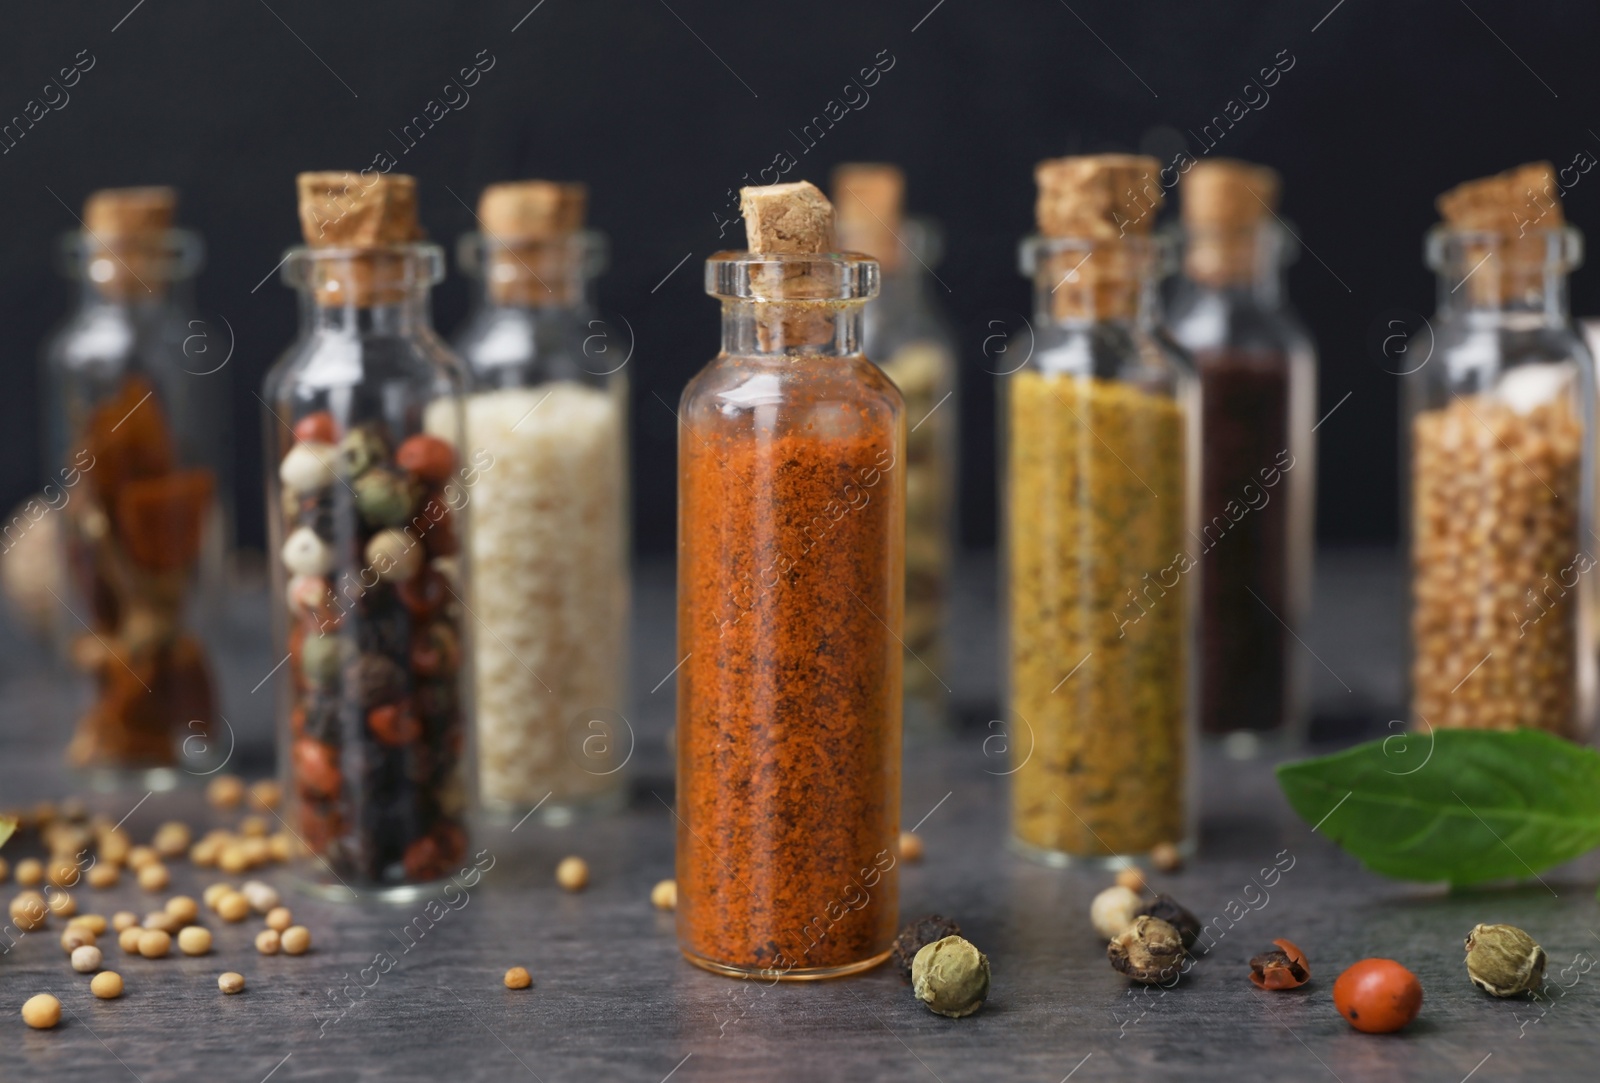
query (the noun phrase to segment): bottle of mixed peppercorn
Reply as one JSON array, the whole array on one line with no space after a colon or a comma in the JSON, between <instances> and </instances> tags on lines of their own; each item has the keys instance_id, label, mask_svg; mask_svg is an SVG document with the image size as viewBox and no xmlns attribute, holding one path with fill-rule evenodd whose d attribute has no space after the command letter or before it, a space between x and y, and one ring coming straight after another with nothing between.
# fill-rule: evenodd
<instances>
[{"instance_id":1,"label":"bottle of mixed peppercorn","mask_svg":"<svg viewBox=\"0 0 1600 1083\"><path fill-rule=\"evenodd\" d=\"M743 205L750 251L717 253L707 263L707 290L723 304L723 349L682 394L679 441L679 619L677 842L678 928L681 951L698 966L734 977L824 978L868 968L888 958L896 933L900 785L905 423L899 390L861 352L862 308L877 289L878 265L865 255L835 252L832 206L810 183L744 188Z\"/></svg>"},{"instance_id":2,"label":"bottle of mixed peppercorn","mask_svg":"<svg viewBox=\"0 0 1600 1083\"><path fill-rule=\"evenodd\" d=\"M462 532L473 483L493 462L482 455L465 462L458 452L465 370L431 328L427 295L444 271L442 251L421 238L412 177L317 172L298 177L304 246L289 251L284 278L302 294L300 336L266 376L267 483L279 649L289 655L280 687L282 761L292 802L292 826L311 850L301 872L331 895L407 894L458 869L466 847L469 662L462 640Z\"/></svg>"},{"instance_id":3,"label":"bottle of mixed peppercorn","mask_svg":"<svg viewBox=\"0 0 1600 1083\"><path fill-rule=\"evenodd\" d=\"M1299 737L1304 729L1307 651L1293 638L1303 627L1309 604L1314 509L1316 362L1313 344L1284 297L1283 268L1290 253L1288 236L1274 215L1280 183L1273 170L1226 159L1210 159L1194 164L1183 179L1184 275L1167 321L1176 340L1191 351L1200 380L1202 441L1199 529L1189 540L1200 578L1199 717L1202 734L1224 738L1231 754L1252 755L1266 739Z\"/></svg>"}]
</instances>

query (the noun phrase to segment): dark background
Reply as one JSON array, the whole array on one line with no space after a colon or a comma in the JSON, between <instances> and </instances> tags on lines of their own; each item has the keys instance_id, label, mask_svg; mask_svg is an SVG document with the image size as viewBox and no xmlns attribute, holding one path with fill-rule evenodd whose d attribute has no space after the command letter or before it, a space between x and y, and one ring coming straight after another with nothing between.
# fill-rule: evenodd
<instances>
[{"instance_id":1,"label":"dark background","mask_svg":"<svg viewBox=\"0 0 1600 1083\"><path fill-rule=\"evenodd\" d=\"M718 310L701 290L701 260L716 248L743 245L737 226L719 240L715 214L781 150L801 159L787 179L825 180L836 161L891 160L906 168L910 210L942 220L948 236L941 297L962 338L963 536L971 546L993 542L993 379L981 348L995 318L1017 324L1031 301L1015 269L1015 243L1032 225L1032 165L1041 157L1106 150L1201 151L1196 133L1284 49L1295 58L1262 109L1243 118L1215 151L1271 164L1285 176L1284 210L1309 248L1290 273L1291 294L1322 349L1320 416L1350 395L1321 429L1319 534L1325 543L1380 543L1396 537L1396 384L1367 342L1394 312L1431 313L1434 287L1419 253L1436 194L1459 181L1544 157L1563 167L1581 152L1600 155L1600 91L1586 79L1600 22L1594 5L1513 3L1509 0L1244 4L1015 0L935 0L767 5L709 0L543 0L467 4L309 0L185 2L101 0L67 5L9 5L0 46L0 119L13 115L83 48L97 59L62 109L49 114L0 159L0 322L7 344L0 412L0 502L10 504L41 482L38 345L73 297L51 266L56 236L73 227L84 196L97 187L168 182L181 188L180 222L204 233L211 255L198 287L198 309L218 335L224 317L237 338L231 363L243 540L262 537L258 404L250 392L295 331L293 295L268 273L297 234L292 176L302 169L361 168L386 149L420 180L425 226L448 246L474 223L467 208L487 182L533 176L589 182L592 224L610 234L614 265L600 283L602 309L626 318L638 340L631 364L637 543L647 553L671 549L675 420L665 405L717 348ZM397 131L485 48L495 61L466 104L402 156ZM808 154L792 136L884 50L895 60L861 109L850 113ZM448 334L463 317L468 291L454 273L436 294L437 325ZM1600 205L1598 172L1568 192L1568 214L1581 228ZM1594 271L1573 279L1574 312L1600 309Z\"/></svg>"}]
</instances>

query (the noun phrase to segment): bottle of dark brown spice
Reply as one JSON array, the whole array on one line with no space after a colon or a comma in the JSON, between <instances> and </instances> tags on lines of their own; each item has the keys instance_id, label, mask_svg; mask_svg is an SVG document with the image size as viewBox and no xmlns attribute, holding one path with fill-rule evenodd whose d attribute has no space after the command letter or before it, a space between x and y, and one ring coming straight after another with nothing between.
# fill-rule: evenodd
<instances>
[{"instance_id":1,"label":"bottle of dark brown spice","mask_svg":"<svg viewBox=\"0 0 1600 1083\"><path fill-rule=\"evenodd\" d=\"M1168 320L1174 337L1191 351L1200 379L1202 449L1199 528L1188 540L1200 574L1199 718L1202 735L1228 738L1227 749L1235 755L1254 755L1264 736L1297 736L1304 727L1304 650L1294 641L1308 608L1314 509L1314 416L1317 380L1314 346L1284 298L1283 269L1289 251L1286 234L1273 213L1280 181L1271 169L1223 159L1196 163L1183 179L1184 274Z\"/></svg>"},{"instance_id":2,"label":"bottle of dark brown spice","mask_svg":"<svg viewBox=\"0 0 1600 1083\"><path fill-rule=\"evenodd\" d=\"M878 264L864 255L835 252L832 206L812 184L796 183L742 190L750 252L720 252L707 262L707 289L723 304L723 349L682 394L679 443L679 620L677 841L678 931L682 951L694 964L729 976L799 979L829 977L868 968L888 958L896 932L901 735L905 421L900 391L861 351L863 307L878 287Z\"/></svg>"}]
</instances>

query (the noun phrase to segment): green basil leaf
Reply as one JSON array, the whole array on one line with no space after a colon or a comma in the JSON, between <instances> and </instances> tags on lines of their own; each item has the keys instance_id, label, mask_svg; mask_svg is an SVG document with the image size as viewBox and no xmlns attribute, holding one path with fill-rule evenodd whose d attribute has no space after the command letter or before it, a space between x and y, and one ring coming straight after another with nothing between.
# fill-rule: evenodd
<instances>
[{"instance_id":1,"label":"green basil leaf","mask_svg":"<svg viewBox=\"0 0 1600 1083\"><path fill-rule=\"evenodd\" d=\"M1300 816L1376 872L1399 879L1467 884L1498 879L1527 877L1600 847L1600 754L1540 731L1437 730L1430 733L1397 734L1331 755L1278 766L1277 776L1287 799Z\"/></svg>"}]
</instances>

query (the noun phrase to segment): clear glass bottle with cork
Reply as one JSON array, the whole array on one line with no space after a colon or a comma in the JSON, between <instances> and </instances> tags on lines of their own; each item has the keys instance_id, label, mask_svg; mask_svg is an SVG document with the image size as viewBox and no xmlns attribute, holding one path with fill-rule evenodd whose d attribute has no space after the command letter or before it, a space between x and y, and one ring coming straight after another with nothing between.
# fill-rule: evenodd
<instances>
[{"instance_id":1,"label":"clear glass bottle with cork","mask_svg":"<svg viewBox=\"0 0 1600 1083\"><path fill-rule=\"evenodd\" d=\"M95 679L96 693L67 750L68 764L88 772L94 784L172 788L188 773L198 778L214 767L226 740L219 734L217 696L201 628L217 611L231 523L230 451L226 373L191 349L194 329L191 283L204 254L197 234L173 227L176 191L158 187L98 190L85 203L82 231L68 235L62 248L66 270L81 283L80 304L45 346L47 501L53 492L63 520L59 603L68 613L56 624L69 639L69 658Z\"/></svg>"},{"instance_id":2,"label":"clear glass bottle with cork","mask_svg":"<svg viewBox=\"0 0 1600 1083\"><path fill-rule=\"evenodd\" d=\"M696 965L731 976L800 979L828 977L873 967L889 955L896 932L900 786L905 417L900 391L861 351L863 305L877 292L878 264L864 256L836 251L832 206L816 187L802 181L741 191L749 251L713 254L706 266L707 291L723 303L722 351L686 388L680 405L678 653L686 658L677 678L677 914L680 949Z\"/></svg>"},{"instance_id":3,"label":"clear glass bottle with cork","mask_svg":"<svg viewBox=\"0 0 1600 1083\"><path fill-rule=\"evenodd\" d=\"M950 701L944 675L949 589L955 550L958 430L957 359L953 334L931 295L929 283L940 255L939 230L928 220L903 216L905 176L894 165L857 163L838 166L831 177L840 249L870 254L881 266L880 295L866 306L864 348L903 393L908 421L906 477L905 728L908 735L938 732L949 723Z\"/></svg>"},{"instance_id":4,"label":"clear glass bottle with cork","mask_svg":"<svg viewBox=\"0 0 1600 1083\"><path fill-rule=\"evenodd\" d=\"M463 532L478 480L496 467L491 454L461 451L461 403L466 381L463 365L431 328L428 291L443 276L443 252L420 231L414 179L396 174L302 173L297 180L304 246L289 251L282 274L301 296L300 334L264 380L267 483L277 649L288 657L279 688L281 757L291 825L309 850L297 868L312 887L334 897L409 897L463 867L469 794L471 660L465 643Z\"/></svg>"},{"instance_id":5,"label":"clear glass bottle with cork","mask_svg":"<svg viewBox=\"0 0 1600 1083\"><path fill-rule=\"evenodd\" d=\"M1431 356L1403 378L1411 589L1410 717L1413 727L1537 728L1581 741L1592 735L1596 713L1594 480L1594 365L1568 315L1566 277L1582 261L1581 235L1565 222L1553 168L1542 161L1460 185L1436 200L1443 221L1427 234L1426 258L1439 277Z\"/></svg>"},{"instance_id":6,"label":"clear glass bottle with cork","mask_svg":"<svg viewBox=\"0 0 1600 1083\"><path fill-rule=\"evenodd\" d=\"M1027 363L1004 381L1002 401L1003 562L1007 619L1007 722L1011 728L1013 838L1020 852L1053 865L1085 860L1124 865L1162 847L1192 848L1191 760L1194 562L1187 556L1198 479L1197 382L1187 357L1159 328L1157 288L1162 258L1150 229L1162 202L1155 159L1126 154L1049 159L1036 168L1038 235L1023 242L1022 267L1036 288L1036 345Z\"/></svg>"},{"instance_id":7,"label":"clear glass bottle with cork","mask_svg":"<svg viewBox=\"0 0 1600 1083\"><path fill-rule=\"evenodd\" d=\"M1222 738L1230 755L1251 756L1266 742L1284 743L1304 736L1307 651L1295 640L1309 609L1314 525L1316 358L1312 342L1286 301L1283 276L1291 241L1274 214L1281 182L1274 170L1215 157L1195 163L1182 180L1183 275L1167 318L1174 338L1191 352L1200 381L1202 435L1199 529L1188 550L1199 563L1199 728L1203 736Z\"/></svg>"},{"instance_id":8,"label":"clear glass bottle with cork","mask_svg":"<svg viewBox=\"0 0 1600 1083\"><path fill-rule=\"evenodd\" d=\"M497 467L480 480L471 536L476 589L469 602L479 624L474 640L480 797L488 807L516 818L536 807L547 821L563 822L579 811L616 806L625 798L623 769L634 739L624 716L629 592L625 349L596 318L591 291L606 256L603 237L583 227L588 192L582 184L533 181L490 185L479 199L480 232L461 239L460 263L479 283L479 299L455 343L474 383L465 405L468 443L495 456Z\"/></svg>"}]
</instances>

